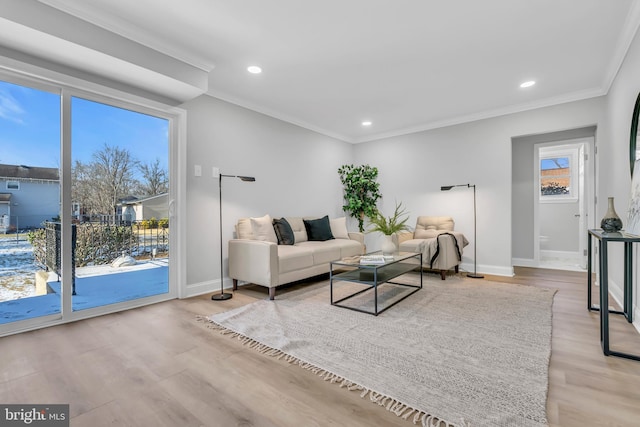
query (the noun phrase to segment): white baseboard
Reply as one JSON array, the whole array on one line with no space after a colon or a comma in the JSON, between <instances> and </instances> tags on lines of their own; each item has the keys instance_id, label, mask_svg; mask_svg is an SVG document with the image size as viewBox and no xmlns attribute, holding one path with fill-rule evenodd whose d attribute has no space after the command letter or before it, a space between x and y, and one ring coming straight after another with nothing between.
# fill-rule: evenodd
<instances>
[{"instance_id":1,"label":"white baseboard","mask_svg":"<svg viewBox=\"0 0 640 427\"><path fill-rule=\"evenodd\" d=\"M616 302L620 306L618 307L623 307L624 297L624 291L623 286L621 286L614 281L613 282L610 278L608 284L608 289L611 296ZM634 320L632 324L640 334L640 307L636 306L632 306L633 314L633 318Z\"/></svg>"},{"instance_id":2,"label":"white baseboard","mask_svg":"<svg viewBox=\"0 0 640 427\"><path fill-rule=\"evenodd\" d=\"M550 258L537 261L533 259L512 258L512 265L519 267L542 268L555 269L573 271L586 271L586 266L582 265L582 260L565 258L559 258L552 259Z\"/></svg>"},{"instance_id":3,"label":"white baseboard","mask_svg":"<svg viewBox=\"0 0 640 427\"><path fill-rule=\"evenodd\" d=\"M513 258L512 259L512 264L513 266L526 267L537 268L539 267L539 263L533 259Z\"/></svg>"},{"instance_id":4,"label":"white baseboard","mask_svg":"<svg viewBox=\"0 0 640 427\"><path fill-rule=\"evenodd\" d=\"M609 293L611 296L620 307L623 307L624 296L623 287L621 286L613 280L612 281L609 277L608 283L608 287Z\"/></svg>"},{"instance_id":5,"label":"white baseboard","mask_svg":"<svg viewBox=\"0 0 640 427\"><path fill-rule=\"evenodd\" d=\"M488 274L500 276L505 276L510 277L514 276L513 267L509 267L488 265L477 265L476 269L478 273L483 274ZM473 263L464 263L464 262L460 264L460 270L466 272L474 272L474 267Z\"/></svg>"},{"instance_id":6,"label":"white baseboard","mask_svg":"<svg viewBox=\"0 0 640 427\"><path fill-rule=\"evenodd\" d=\"M569 258L567 259L579 258L581 257L579 251L567 251L545 250L540 250L540 254L541 258Z\"/></svg>"},{"instance_id":7,"label":"white baseboard","mask_svg":"<svg viewBox=\"0 0 640 427\"><path fill-rule=\"evenodd\" d=\"M209 293L213 293L220 290L220 279L208 281L192 284L187 285L184 291L179 298L183 299L201 295ZM224 283L225 283L224 289L232 289L232 279L225 279Z\"/></svg>"}]
</instances>

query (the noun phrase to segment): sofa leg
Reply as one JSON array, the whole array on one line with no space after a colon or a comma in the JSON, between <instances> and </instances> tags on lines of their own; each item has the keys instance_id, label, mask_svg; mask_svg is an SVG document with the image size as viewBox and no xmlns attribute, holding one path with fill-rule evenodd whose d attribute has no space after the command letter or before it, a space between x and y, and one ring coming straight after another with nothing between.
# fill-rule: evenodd
<instances>
[{"instance_id":1,"label":"sofa leg","mask_svg":"<svg viewBox=\"0 0 640 427\"><path fill-rule=\"evenodd\" d=\"M269 290L269 298L270 300L274 300L275 296L275 287L270 287Z\"/></svg>"},{"instance_id":2,"label":"sofa leg","mask_svg":"<svg viewBox=\"0 0 640 427\"><path fill-rule=\"evenodd\" d=\"M238 290L238 281L237 279L233 279L233 286L232 288L234 291Z\"/></svg>"},{"instance_id":3,"label":"sofa leg","mask_svg":"<svg viewBox=\"0 0 640 427\"><path fill-rule=\"evenodd\" d=\"M440 270L441 279L444 280L445 280L446 275L446 271L444 270Z\"/></svg>"},{"instance_id":4,"label":"sofa leg","mask_svg":"<svg viewBox=\"0 0 640 427\"><path fill-rule=\"evenodd\" d=\"M454 270L456 274L459 273L459 267L457 264L454 269Z\"/></svg>"}]
</instances>

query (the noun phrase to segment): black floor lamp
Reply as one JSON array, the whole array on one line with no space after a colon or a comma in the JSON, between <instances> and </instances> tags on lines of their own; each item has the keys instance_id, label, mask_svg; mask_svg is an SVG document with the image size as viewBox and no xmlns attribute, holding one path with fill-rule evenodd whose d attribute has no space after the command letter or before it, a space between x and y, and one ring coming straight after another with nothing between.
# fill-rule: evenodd
<instances>
[{"instance_id":1,"label":"black floor lamp","mask_svg":"<svg viewBox=\"0 0 640 427\"><path fill-rule=\"evenodd\" d=\"M477 240L476 235L476 186L469 184L464 184L460 185L441 186L441 191L446 191L450 190L454 187L462 187L473 188L474 202L474 273L467 273L467 277L474 278L484 278L483 275L477 273L476 258L477 260L476 244Z\"/></svg>"},{"instance_id":2,"label":"black floor lamp","mask_svg":"<svg viewBox=\"0 0 640 427\"><path fill-rule=\"evenodd\" d=\"M223 285L224 278L223 265L223 250L222 227L222 179L226 177L231 178L238 178L243 181L248 182L255 182L255 177L243 176L229 175L219 174L219 219L220 241L220 257L221 285L219 294L214 294L211 298L212 300L217 301L227 300L232 298L232 293L225 293Z\"/></svg>"}]
</instances>

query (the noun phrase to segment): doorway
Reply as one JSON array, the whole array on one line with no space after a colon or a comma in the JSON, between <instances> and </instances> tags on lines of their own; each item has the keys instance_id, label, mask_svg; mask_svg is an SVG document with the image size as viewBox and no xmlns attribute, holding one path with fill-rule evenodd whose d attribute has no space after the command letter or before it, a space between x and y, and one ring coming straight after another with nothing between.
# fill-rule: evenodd
<instances>
[{"instance_id":1,"label":"doorway","mask_svg":"<svg viewBox=\"0 0 640 427\"><path fill-rule=\"evenodd\" d=\"M594 209L594 138L575 139L535 144L534 153L534 235L534 261L538 267L578 271L585 271L587 260L587 228L593 228Z\"/></svg>"}]
</instances>

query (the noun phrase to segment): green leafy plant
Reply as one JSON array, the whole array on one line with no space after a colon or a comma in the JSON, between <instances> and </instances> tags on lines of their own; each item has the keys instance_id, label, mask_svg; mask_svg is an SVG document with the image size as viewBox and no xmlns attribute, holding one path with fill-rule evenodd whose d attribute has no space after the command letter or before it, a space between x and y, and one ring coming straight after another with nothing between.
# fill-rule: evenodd
<instances>
[{"instance_id":1,"label":"green leafy plant","mask_svg":"<svg viewBox=\"0 0 640 427\"><path fill-rule=\"evenodd\" d=\"M364 218L374 216L377 210L376 203L381 197L379 190L379 185L376 181L378 174L378 169L369 165L365 165L355 166L351 164L342 166L337 170L344 188L344 201L343 210L353 217L357 219L360 232L364 232Z\"/></svg>"},{"instance_id":2,"label":"green leafy plant","mask_svg":"<svg viewBox=\"0 0 640 427\"><path fill-rule=\"evenodd\" d=\"M406 223L409 218L409 216L405 209L402 207L402 203L396 203L394 214L387 218L378 210L376 210L375 214L369 217L371 227L367 232L380 232L386 235L391 235L398 232L407 230L409 229Z\"/></svg>"}]
</instances>

